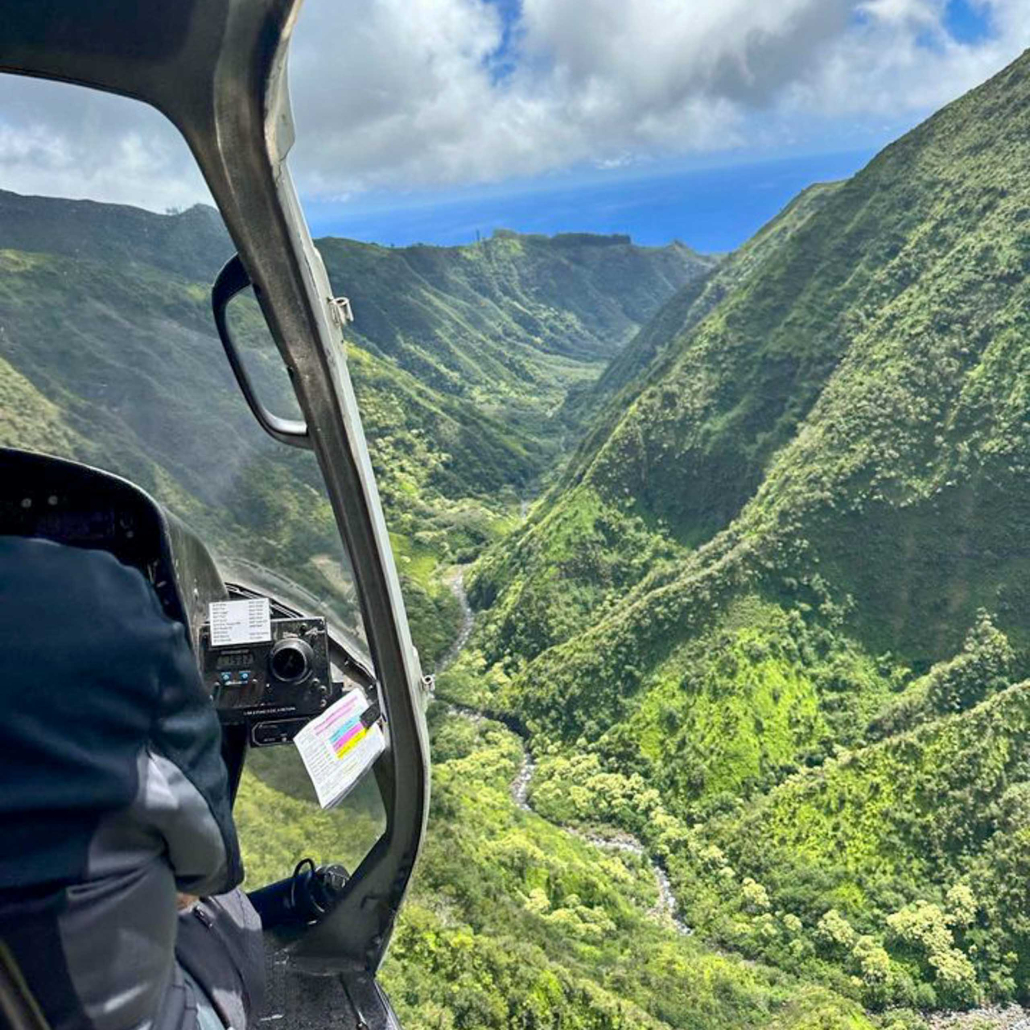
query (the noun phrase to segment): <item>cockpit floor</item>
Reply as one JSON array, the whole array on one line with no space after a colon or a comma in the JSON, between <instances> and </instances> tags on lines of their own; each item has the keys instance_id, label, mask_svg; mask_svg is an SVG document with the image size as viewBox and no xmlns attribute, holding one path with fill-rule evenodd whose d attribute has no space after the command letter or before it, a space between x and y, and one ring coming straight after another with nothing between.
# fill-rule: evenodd
<instances>
[{"instance_id":1,"label":"cockpit floor","mask_svg":"<svg viewBox=\"0 0 1030 1030\"><path fill-rule=\"evenodd\" d=\"M258 1018L257 1026L269 1030L401 1030L382 993L371 976L364 969L342 974L317 975L300 970L280 941L266 932L265 937L266 971L266 997L265 1012Z\"/></svg>"}]
</instances>

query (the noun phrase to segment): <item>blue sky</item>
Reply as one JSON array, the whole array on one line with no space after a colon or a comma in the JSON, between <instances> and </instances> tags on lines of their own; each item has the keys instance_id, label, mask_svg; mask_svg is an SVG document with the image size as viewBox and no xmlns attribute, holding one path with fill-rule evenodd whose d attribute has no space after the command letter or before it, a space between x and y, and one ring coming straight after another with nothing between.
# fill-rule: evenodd
<instances>
[{"instance_id":1,"label":"blue sky","mask_svg":"<svg viewBox=\"0 0 1030 1030\"><path fill-rule=\"evenodd\" d=\"M704 251L724 250L738 245L808 183L851 175L877 151L944 104L988 78L1030 45L1030 4L1025 0L345 0L305 0L292 45L289 74L298 138L289 162L316 234L343 234L390 244L465 242L500 227L532 232L585 231L628 233L641 243L660 244L678 238ZM157 211L210 200L184 144L156 112L109 95L0 75L0 189L137 204Z\"/></svg>"},{"instance_id":2,"label":"blue sky","mask_svg":"<svg viewBox=\"0 0 1030 1030\"><path fill-rule=\"evenodd\" d=\"M325 204L311 199L305 204L314 235L338 235L395 246L419 242L449 245L469 242L500 227L535 233L573 232L627 233L640 244L661 245L677 239L703 252L726 252L742 243L808 184L851 176L874 155L872 149L838 154L812 155L718 167L684 169L643 176L614 176L595 173L534 182L457 190L365 195L348 204Z\"/></svg>"},{"instance_id":3,"label":"blue sky","mask_svg":"<svg viewBox=\"0 0 1030 1030\"><path fill-rule=\"evenodd\" d=\"M987 8L974 6L966 0L950 0L945 9L945 25L952 37L962 43L975 44L990 36L991 28Z\"/></svg>"}]
</instances>

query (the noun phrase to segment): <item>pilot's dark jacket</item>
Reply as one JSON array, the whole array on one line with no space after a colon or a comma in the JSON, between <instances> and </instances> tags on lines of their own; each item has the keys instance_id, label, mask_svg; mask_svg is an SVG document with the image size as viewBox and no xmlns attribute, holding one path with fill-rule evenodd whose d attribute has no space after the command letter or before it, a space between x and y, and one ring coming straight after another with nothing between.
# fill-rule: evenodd
<instances>
[{"instance_id":1,"label":"pilot's dark jacket","mask_svg":"<svg viewBox=\"0 0 1030 1030\"><path fill-rule=\"evenodd\" d=\"M176 891L205 896L226 891L241 882L242 872L216 715L202 686L184 627L164 615L154 590L142 575L104 552L66 547L40 540L0 536L0 933L55 1030L154 1030L191 1025L196 999L175 961Z\"/></svg>"}]
</instances>

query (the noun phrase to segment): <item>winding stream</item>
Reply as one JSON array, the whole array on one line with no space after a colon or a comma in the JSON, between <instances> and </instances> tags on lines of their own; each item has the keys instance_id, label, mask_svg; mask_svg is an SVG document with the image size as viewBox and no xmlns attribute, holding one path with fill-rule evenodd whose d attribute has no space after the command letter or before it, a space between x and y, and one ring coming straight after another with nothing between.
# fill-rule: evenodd
<instances>
[{"instance_id":1,"label":"winding stream","mask_svg":"<svg viewBox=\"0 0 1030 1030\"><path fill-rule=\"evenodd\" d=\"M657 861L650 857L641 841L632 835L620 830L609 837L563 825L558 826L565 832L598 848L626 852L648 859L658 889L658 902L648 913L658 921L671 926L680 934L691 935L693 931L677 914L678 906L666 871ZM465 591L463 570L459 567L449 579L449 584L462 609L462 624L452 646L440 661L436 672L443 672L452 665L466 644L473 628L474 616ZM511 797L516 806L525 812L538 815L529 803L529 792L536 764L526 745L524 732L509 723L508 727L519 739L524 749L520 767L510 786ZM465 706L445 702L446 710L451 714L477 722L489 718L486 714Z\"/></svg>"},{"instance_id":2,"label":"winding stream","mask_svg":"<svg viewBox=\"0 0 1030 1030\"><path fill-rule=\"evenodd\" d=\"M666 871L657 861L650 857L640 839L621 831L609 836L552 823L569 834L598 848L628 852L648 859L658 890L658 901L648 914L656 920L683 935L692 935L693 931L677 914L678 906ZM1030 1030L1030 1013L1018 1004L1006 1006L988 1006L965 1012L943 1012L934 1014L929 1021L931 1030L979 1030L982 1026L992 1030ZM439 664L437 672L442 672L454 663L470 637L474 622L474 616L465 591L463 571L459 566L449 579L449 584L461 607L462 623L454 642ZM528 799L536 764L526 745L525 730L509 722L507 726L521 741L523 748L521 765L510 786L512 800L519 809L538 816ZM451 703L443 703L450 714L478 723L493 717L471 708Z\"/></svg>"},{"instance_id":3,"label":"winding stream","mask_svg":"<svg viewBox=\"0 0 1030 1030\"><path fill-rule=\"evenodd\" d=\"M474 623L474 615L468 601L464 585L464 571L459 565L448 578L448 584L461 607L462 615L462 621L457 634L451 646L438 662L436 668L436 673L441 673L454 664L470 637Z\"/></svg>"}]
</instances>

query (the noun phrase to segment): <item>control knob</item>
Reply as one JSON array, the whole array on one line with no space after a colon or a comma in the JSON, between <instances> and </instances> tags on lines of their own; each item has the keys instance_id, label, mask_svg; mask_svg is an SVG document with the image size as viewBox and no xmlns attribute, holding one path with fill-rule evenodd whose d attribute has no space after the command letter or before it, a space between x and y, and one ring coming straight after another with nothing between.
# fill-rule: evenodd
<instances>
[{"instance_id":1,"label":"control knob","mask_svg":"<svg viewBox=\"0 0 1030 1030\"><path fill-rule=\"evenodd\" d=\"M272 647L268 660L271 673L274 678L283 683L298 683L310 676L313 668L314 652L307 642L297 637L286 637L279 641Z\"/></svg>"}]
</instances>

